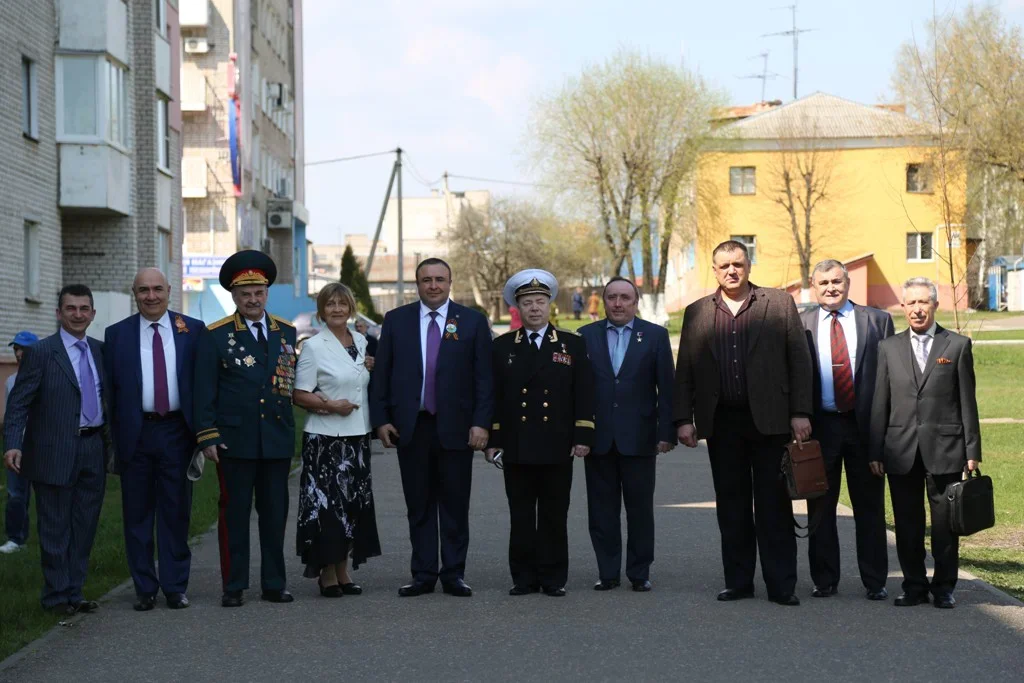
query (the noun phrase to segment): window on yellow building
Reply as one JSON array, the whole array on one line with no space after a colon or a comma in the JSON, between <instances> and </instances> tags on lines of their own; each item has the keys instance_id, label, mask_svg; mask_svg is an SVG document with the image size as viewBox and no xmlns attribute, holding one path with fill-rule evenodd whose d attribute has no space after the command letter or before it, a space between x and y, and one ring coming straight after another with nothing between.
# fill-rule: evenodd
<instances>
[{"instance_id":1,"label":"window on yellow building","mask_svg":"<svg viewBox=\"0 0 1024 683\"><path fill-rule=\"evenodd\" d=\"M756 235L730 235L730 239L741 243L745 245L747 249L749 259L752 265L757 263Z\"/></svg>"},{"instance_id":2,"label":"window on yellow building","mask_svg":"<svg viewBox=\"0 0 1024 683\"><path fill-rule=\"evenodd\" d=\"M927 193L932 191L929 167L925 164L915 163L907 164L906 171L906 191L912 193Z\"/></svg>"},{"instance_id":3,"label":"window on yellow building","mask_svg":"<svg viewBox=\"0 0 1024 683\"><path fill-rule=\"evenodd\" d=\"M755 167L751 166L745 167L730 167L730 194L735 195L751 195L755 194L756 186Z\"/></svg>"},{"instance_id":4,"label":"window on yellow building","mask_svg":"<svg viewBox=\"0 0 1024 683\"><path fill-rule=\"evenodd\" d=\"M933 245L933 235L929 233L912 232L907 234L906 245L907 243L907 261L930 261L934 260Z\"/></svg>"}]
</instances>

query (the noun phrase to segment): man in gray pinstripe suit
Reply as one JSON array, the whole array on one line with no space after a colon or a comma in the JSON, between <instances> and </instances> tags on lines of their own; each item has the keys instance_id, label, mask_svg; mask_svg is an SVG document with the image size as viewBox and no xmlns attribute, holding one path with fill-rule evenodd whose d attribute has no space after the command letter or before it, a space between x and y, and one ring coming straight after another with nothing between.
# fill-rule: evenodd
<instances>
[{"instance_id":1,"label":"man in gray pinstripe suit","mask_svg":"<svg viewBox=\"0 0 1024 683\"><path fill-rule=\"evenodd\" d=\"M42 607L61 614L95 611L99 604L85 599L82 592L105 489L105 461L104 416L101 380L103 373L101 343L85 334L95 315L91 290L83 285L68 285L59 292L57 315L61 330L27 349L7 406L5 429L5 466L32 481L36 492L38 531L44 581Z\"/></svg>"}]
</instances>

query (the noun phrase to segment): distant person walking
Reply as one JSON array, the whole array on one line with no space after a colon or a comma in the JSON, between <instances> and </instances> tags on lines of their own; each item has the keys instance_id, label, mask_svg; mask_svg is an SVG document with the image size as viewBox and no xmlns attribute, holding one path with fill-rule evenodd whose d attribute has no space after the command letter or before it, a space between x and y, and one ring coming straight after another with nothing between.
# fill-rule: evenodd
<instances>
[{"instance_id":1,"label":"distant person walking","mask_svg":"<svg viewBox=\"0 0 1024 683\"><path fill-rule=\"evenodd\" d=\"M584 305L583 289L578 286L572 296L572 311L575 319L580 321Z\"/></svg>"},{"instance_id":2,"label":"distant person walking","mask_svg":"<svg viewBox=\"0 0 1024 683\"><path fill-rule=\"evenodd\" d=\"M519 310L515 305L509 308L510 314L510 331L514 331L522 327L522 323L521 316Z\"/></svg>"},{"instance_id":3,"label":"distant person walking","mask_svg":"<svg viewBox=\"0 0 1024 683\"><path fill-rule=\"evenodd\" d=\"M30 481L12 470L8 470L7 477L8 500L5 511L5 529L7 540L0 548L0 553L7 554L14 553L22 549L27 541L29 530L29 520L28 507L30 500ZM8 345L13 347L16 363L20 365L25 349L38 341L38 337L34 333L27 331L20 331ZM5 404L9 398L15 384L18 372L17 371L5 381Z\"/></svg>"},{"instance_id":4,"label":"distant person walking","mask_svg":"<svg viewBox=\"0 0 1024 683\"><path fill-rule=\"evenodd\" d=\"M596 322L599 318L600 305L601 301L600 296L596 291L592 291L589 297L587 306L589 315L591 320Z\"/></svg>"}]
</instances>

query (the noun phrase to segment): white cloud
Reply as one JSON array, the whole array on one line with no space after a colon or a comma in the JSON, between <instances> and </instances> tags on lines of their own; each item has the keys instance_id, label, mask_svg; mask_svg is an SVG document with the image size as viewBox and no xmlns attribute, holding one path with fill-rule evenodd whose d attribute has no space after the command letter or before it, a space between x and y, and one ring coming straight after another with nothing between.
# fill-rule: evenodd
<instances>
[{"instance_id":1,"label":"white cloud","mask_svg":"<svg viewBox=\"0 0 1024 683\"><path fill-rule=\"evenodd\" d=\"M520 54L505 54L489 65L477 69L467 83L464 92L468 95L484 102L499 116L507 116L511 110L524 104L529 93L534 84L536 71L532 63Z\"/></svg>"}]
</instances>

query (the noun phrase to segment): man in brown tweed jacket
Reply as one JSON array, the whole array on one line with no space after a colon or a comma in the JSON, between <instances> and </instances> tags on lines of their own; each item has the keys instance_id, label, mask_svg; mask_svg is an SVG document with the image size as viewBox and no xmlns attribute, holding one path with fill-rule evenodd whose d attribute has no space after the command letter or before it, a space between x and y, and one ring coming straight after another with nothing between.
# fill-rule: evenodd
<instances>
[{"instance_id":1,"label":"man in brown tweed jacket","mask_svg":"<svg viewBox=\"0 0 1024 683\"><path fill-rule=\"evenodd\" d=\"M811 437L813 367L803 329L794 301L785 291L760 287L749 283L750 261L744 244L729 240L715 247L712 257L719 290L686 307L677 363L674 415L681 443L695 448L698 439L707 439L716 496L716 508L722 541L722 553L726 587L717 596L721 602L753 597L755 561L758 551L769 599L781 605L799 606L799 599L795 596L797 549L792 529L792 506L779 477L783 447L790 438L800 442Z\"/></svg>"}]
</instances>

